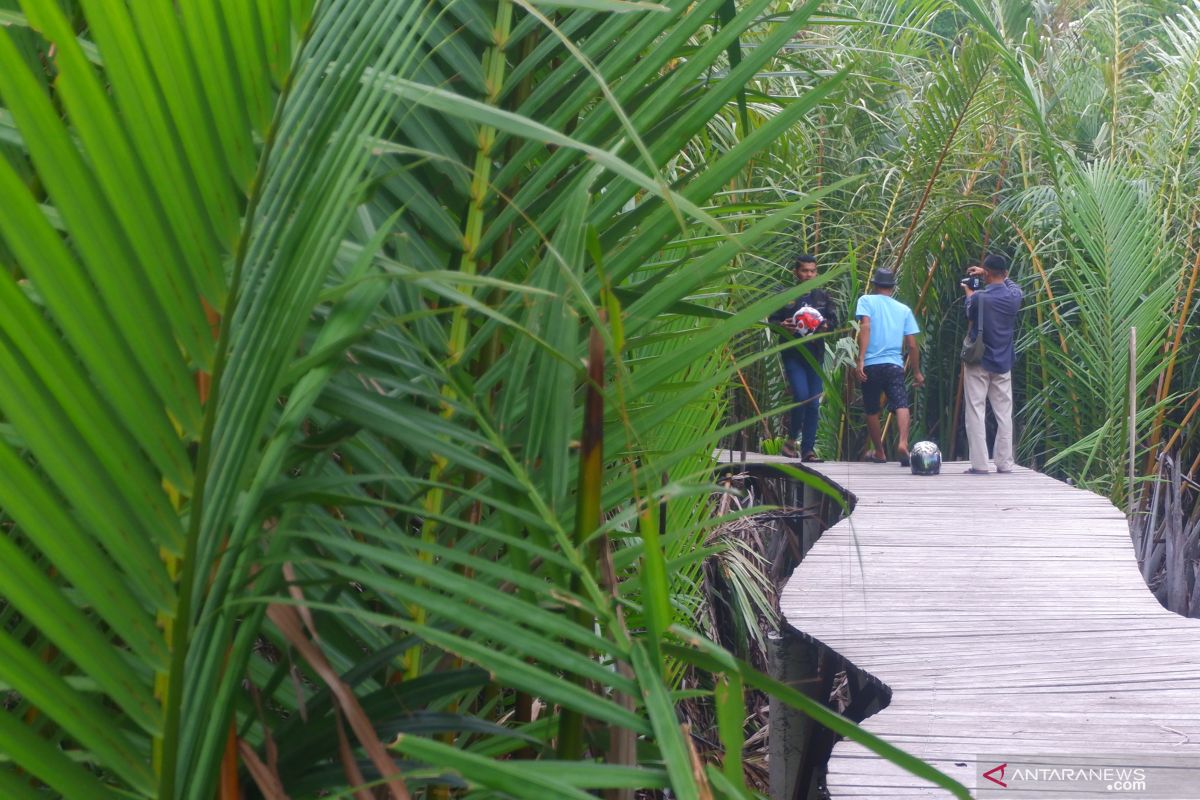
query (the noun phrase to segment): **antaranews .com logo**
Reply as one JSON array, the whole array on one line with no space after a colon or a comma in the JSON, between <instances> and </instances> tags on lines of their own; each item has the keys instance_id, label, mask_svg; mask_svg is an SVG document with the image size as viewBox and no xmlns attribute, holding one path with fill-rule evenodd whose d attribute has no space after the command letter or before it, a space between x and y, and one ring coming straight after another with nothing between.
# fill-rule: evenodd
<instances>
[{"instance_id":1,"label":"antaranews .com logo","mask_svg":"<svg viewBox=\"0 0 1200 800\"><path fill-rule=\"evenodd\" d=\"M1186 754L1083 754L979 756L976 761L976 793L979 798L1071 798L1075 800L1120 796L1153 800L1200 800L1200 760L1194 751Z\"/></svg>"}]
</instances>

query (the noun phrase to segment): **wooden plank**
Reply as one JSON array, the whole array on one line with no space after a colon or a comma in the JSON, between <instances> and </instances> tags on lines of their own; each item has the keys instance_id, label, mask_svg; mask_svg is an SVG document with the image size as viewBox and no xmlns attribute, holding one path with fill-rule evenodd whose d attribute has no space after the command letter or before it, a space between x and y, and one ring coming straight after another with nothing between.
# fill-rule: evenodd
<instances>
[{"instance_id":1,"label":"wooden plank","mask_svg":"<svg viewBox=\"0 0 1200 800\"><path fill-rule=\"evenodd\" d=\"M825 476L853 497L854 513L823 534L787 583L779 603L789 625L834 650L893 691L891 705L862 724L973 787L976 753L1065 754L1096 749L1136 755L1164 752L1200 763L1200 623L1164 611L1140 577L1124 515L1104 498L1020 467L1009 475L964 476L968 462L947 463L939 476L914 476L896 465L835 462L801 466ZM833 798L947 796L853 743L841 742L830 759L828 787ZM746 469L765 469L789 459L749 453ZM740 453L731 461L724 450L717 460L738 466Z\"/></svg>"}]
</instances>

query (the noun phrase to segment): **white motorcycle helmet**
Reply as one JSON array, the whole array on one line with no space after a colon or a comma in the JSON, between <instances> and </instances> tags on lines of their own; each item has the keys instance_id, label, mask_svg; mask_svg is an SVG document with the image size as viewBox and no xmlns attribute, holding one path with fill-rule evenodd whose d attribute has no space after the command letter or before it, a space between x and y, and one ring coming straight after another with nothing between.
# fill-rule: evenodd
<instances>
[{"instance_id":1,"label":"white motorcycle helmet","mask_svg":"<svg viewBox=\"0 0 1200 800\"><path fill-rule=\"evenodd\" d=\"M914 444L910 451L910 467L913 475L939 475L942 462L942 455L938 446L930 441L922 441Z\"/></svg>"},{"instance_id":2,"label":"white motorcycle helmet","mask_svg":"<svg viewBox=\"0 0 1200 800\"><path fill-rule=\"evenodd\" d=\"M792 320L795 325L795 331L797 336L806 336L811 334L817 330L824 321L823 315L816 309L810 306L802 306L792 315Z\"/></svg>"}]
</instances>

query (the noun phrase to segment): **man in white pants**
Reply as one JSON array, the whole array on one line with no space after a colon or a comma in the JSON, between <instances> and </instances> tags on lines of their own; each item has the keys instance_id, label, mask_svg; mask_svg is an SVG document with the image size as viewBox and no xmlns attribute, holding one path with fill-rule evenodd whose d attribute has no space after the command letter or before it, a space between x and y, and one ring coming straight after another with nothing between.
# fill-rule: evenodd
<instances>
[{"instance_id":1,"label":"man in white pants","mask_svg":"<svg viewBox=\"0 0 1200 800\"><path fill-rule=\"evenodd\" d=\"M964 387L965 417L971 464L968 474L985 474L989 472L985 419L986 406L990 400L997 427L993 451L996 472L1009 473L1014 467L1012 421L1013 400L1011 373L1014 358L1014 336L1016 319L1023 297L1022 291L1008 276L1009 260L1001 254L991 254L984 259L983 267L972 267L967 271L971 275L985 278L985 285L977 292L964 283L966 312L973 334L978 335L981 311L984 352L981 363L965 365Z\"/></svg>"}]
</instances>

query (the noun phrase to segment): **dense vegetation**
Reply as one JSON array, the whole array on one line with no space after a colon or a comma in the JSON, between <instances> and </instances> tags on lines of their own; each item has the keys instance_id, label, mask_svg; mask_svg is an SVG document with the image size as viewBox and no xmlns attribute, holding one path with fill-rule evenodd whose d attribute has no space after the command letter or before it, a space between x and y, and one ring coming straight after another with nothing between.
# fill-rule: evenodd
<instances>
[{"instance_id":1,"label":"dense vegetation","mask_svg":"<svg viewBox=\"0 0 1200 800\"><path fill-rule=\"evenodd\" d=\"M379 0L0 1L0 596L0 793L5 797L313 797L371 783L356 796L619 797L670 787L676 797L744 797L744 693L770 690L894 758L905 759L714 645L703 614L702 561L725 550L709 500L711 448L743 426L759 432L779 403L774 352L758 324L777 300L762 296L796 248L815 250L847 303L874 265L895 264L924 324L931 385L918 410L927 435L953 440L958 267L988 245L1011 248L1031 298L1022 345L1022 456L1119 494L1126 330L1138 324L1144 450L1167 437L1190 403L1195 343L1184 332L1196 270L1194 148L1200 20L1185 6L1000 4L1000 14L963 3L794 4L772 0L490 2ZM684 699L712 710L713 736L693 737L676 715ZM854 418L830 413L825 446L853 451ZM1172 445L1190 448L1190 416Z\"/></svg>"},{"instance_id":2,"label":"dense vegetation","mask_svg":"<svg viewBox=\"0 0 1200 800\"><path fill-rule=\"evenodd\" d=\"M1018 459L1123 501L1126 491L1129 331L1137 327L1138 425L1137 472L1151 475L1164 444L1182 452L1194 476L1200 451L1196 444L1196 337L1190 333L1200 247L1194 236L1200 205L1196 156L1200 102L1200 18L1194 3L1154 2L1056 3L1002 2L985 9L970 0L959 4L870 2L827 7L833 18L795 42L763 86L782 94L811 83L812 77L849 67L851 72L837 90L774 148L753 185L759 199L814 191L842 182L762 259L744 262L747 285L769 285L781 277L788 252L813 250L827 269L845 269L838 281L849 310L874 266L889 266L901 272L900 296L913 306L924 329L923 359L929 387L917 397L917 433L940 442L947 455L965 455L957 350L964 330L958 282L966 266L992 248L1012 255L1015 278L1026 291L1016 372ZM835 384L823 440L827 453L856 458L862 453L862 418L842 411L844 400L858 401L856 393L830 359ZM783 401L782 385L764 369L751 382L774 403ZM763 120L784 106L758 105Z\"/></svg>"}]
</instances>

